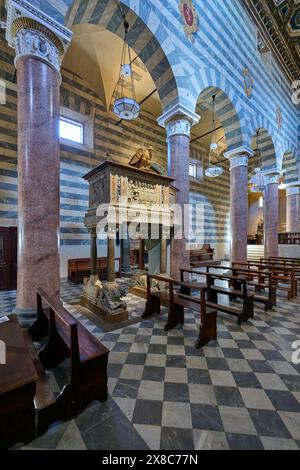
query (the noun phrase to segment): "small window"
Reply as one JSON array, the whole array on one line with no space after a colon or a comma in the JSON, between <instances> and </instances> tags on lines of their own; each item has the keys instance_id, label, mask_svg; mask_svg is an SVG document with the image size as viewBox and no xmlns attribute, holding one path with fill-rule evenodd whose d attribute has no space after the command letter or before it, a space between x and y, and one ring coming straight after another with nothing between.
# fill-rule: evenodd
<instances>
[{"instance_id":1,"label":"small window","mask_svg":"<svg viewBox=\"0 0 300 470\"><path fill-rule=\"evenodd\" d=\"M61 116L60 119L59 128L59 132L60 138L68 140L79 144L83 144L83 124L79 122L66 118Z\"/></svg>"},{"instance_id":2,"label":"small window","mask_svg":"<svg viewBox=\"0 0 300 470\"><path fill-rule=\"evenodd\" d=\"M190 163L189 166L189 176L195 178L197 178L197 165L193 163Z\"/></svg>"}]
</instances>

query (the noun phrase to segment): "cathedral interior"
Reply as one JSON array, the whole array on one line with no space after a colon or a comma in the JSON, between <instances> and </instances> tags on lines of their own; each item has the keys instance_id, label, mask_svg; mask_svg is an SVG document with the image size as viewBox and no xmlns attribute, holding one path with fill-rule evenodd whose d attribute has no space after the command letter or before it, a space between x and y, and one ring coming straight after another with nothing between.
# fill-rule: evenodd
<instances>
[{"instance_id":1,"label":"cathedral interior","mask_svg":"<svg viewBox=\"0 0 300 470\"><path fill-rule=\"evenodd\" d=\"M300 450L300 3L296 0L0 0L0 449L35 450L197 451L202 450Z\"/></svg>"}]
</instances>

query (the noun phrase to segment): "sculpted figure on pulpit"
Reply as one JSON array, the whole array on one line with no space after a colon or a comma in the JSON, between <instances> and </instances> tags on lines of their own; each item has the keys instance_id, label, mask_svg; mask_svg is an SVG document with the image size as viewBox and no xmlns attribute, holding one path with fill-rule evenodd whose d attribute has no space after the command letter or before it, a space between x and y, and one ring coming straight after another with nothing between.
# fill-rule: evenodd
<instances>
[{"instance_id":1,"label":"sculpted figure on pulpit","mask_svg":"<svg viewBox=\"0 0 300 470\"><path fill-rule=\"evenodd\" d=\"M153 147L148 147L150 148L143 150L145 149L140 148L134 155L129 163L129 165L133 166L141 170L147 171L151 171L151 165L153 157L153 151L154 151Z\"/></svg>"}]
</instances>

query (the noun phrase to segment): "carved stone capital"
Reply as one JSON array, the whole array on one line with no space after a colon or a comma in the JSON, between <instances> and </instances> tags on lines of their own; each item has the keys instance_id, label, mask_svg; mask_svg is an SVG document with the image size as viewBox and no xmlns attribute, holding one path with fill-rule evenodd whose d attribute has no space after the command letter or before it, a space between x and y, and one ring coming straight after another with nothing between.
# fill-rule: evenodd
<instances>
[{"instance_id":1,"label":"carved stone capital","mask_svg":"<svg viewBox=\"0 0 300 470\"><path fill-rule=\"evenodd\" d=\"M243 167L248 167L248 162L249 158L253 156L254 153L252 149L247 147L240 147L236 149L234 149L224 153L224 157L228 159L230 162L230 168L231 170L238 167L245 166Z\"/></svg>"},{"instance_id":2,"label":"carved stone capital","mask_svg":"<svg viewBox=\"0 0 300 470\"><path fill-rule=\"evenodd\" d=\"M19 58L29 56L41 60L45 62L59 72L62 61L73 35L72 32L33 6L25 0L7 0L6 4L7 12L6 37L7 42L16 52L15 63L16 69Z\"/></svg>"},{"instance_id":3,"label":"carved stone capital","mask_svg":"<svg viewBox=\"0 0 300 470\"><path fill-rule=\"evenodd\" d=\"M191 127L196 124L200 120L200 116L180 105L175 105L160 117L157 121L159 125L166 128L167 134L167 139L173 136L178 135L184 135L190 138Z\"/></svg>"},{"instance_id":4,"label":"carved stone capital","mask_svg":"<svg viewBox=\"0 0 300 470\"><path fill-rule=\"evenodd\" d=\"M279 184L280 179L282 175L282 171L278 169L273 169L271 170L263 171L264 185L266 186L270 184Z\"/></svg>"},{"instance_id":5,"label":"carved stone capital","mask_svg":"<svg viewBox=\"0 0 300 470\"><path fill-rule=\"evenodd\" d=\"M287 186L286 191L286 196L289 197L287 196L299 195L300 193L300 186L299 184L297 185L293 185Z\"/></svg>"},{"instance_id":6,"label":"carved stone capital","mask_svg":"<svg viewBox=\"0 0 300 470\"><path fill-rule=\"evenodd\" d=\"M187 118L183 117L179 117L174 120L171 121L166 124L167 139L168 139L173 136L179 135L183 135L189 137L190 139L191 124L189 120Z\"/></svg>"}]
</instances>

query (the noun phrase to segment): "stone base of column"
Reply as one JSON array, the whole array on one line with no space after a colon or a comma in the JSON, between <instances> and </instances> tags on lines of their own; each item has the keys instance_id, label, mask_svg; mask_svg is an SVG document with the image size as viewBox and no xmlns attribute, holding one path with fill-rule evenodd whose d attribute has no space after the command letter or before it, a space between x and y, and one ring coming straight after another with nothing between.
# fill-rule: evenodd
<instances>
[{"instance_id":1,"label":"stone base of column","mask_svg":"<svg viewBox=\"0 0 300 470\"><path fill-rule=\"evenodd\" d=\"M11 313L17 315L18 319L20 323L23 328L27 328L36 320L37 314L37 310L35 309L24 309L16 307L15 307Z\"/></svg>"},{"instance_id":2,"label":"stone base of column","mask_svg":"<svg viewBox=\"0 0 300 470\"><path fill-rule=\"evenodd\" d=\"M128 318L127 303L121 300L127 293L124 287L120 286L116 283L109 283L101 284L97 275L92 275L89 280L85 284L83 294L82 293L80 304L85 307L86 307L98 316L108 323L113 324L127 320Z\"/></svg>"}]
</instances>

